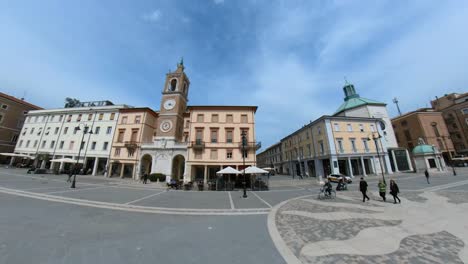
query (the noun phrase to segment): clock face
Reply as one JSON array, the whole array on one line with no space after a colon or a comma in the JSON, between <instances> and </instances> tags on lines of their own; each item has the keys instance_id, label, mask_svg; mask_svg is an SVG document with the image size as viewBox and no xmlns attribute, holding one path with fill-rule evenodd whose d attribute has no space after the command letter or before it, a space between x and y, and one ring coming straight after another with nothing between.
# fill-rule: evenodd
<instances>
[{"instance_id":1,"label":"clock face","mask_svg":"<svg viewBox=\"0 0 468 264\"><path fill-rule=\"evenodd\" d=\"M169 99L165 101L163 106L166 110L170 110L174 108L176 104L176 101L173 99Z\"/></svg>"},{"instance_id":2,"label":"clock face","mask_svg":"<svg viewBox=\"0 0 468 264\"><path fill-rule=\"evenodd\" d=\"M170 120L166 120L162 122L160 126L161 131L166 132L170 131L172 128L172 122Z\"/></svg>"}]
</instances>

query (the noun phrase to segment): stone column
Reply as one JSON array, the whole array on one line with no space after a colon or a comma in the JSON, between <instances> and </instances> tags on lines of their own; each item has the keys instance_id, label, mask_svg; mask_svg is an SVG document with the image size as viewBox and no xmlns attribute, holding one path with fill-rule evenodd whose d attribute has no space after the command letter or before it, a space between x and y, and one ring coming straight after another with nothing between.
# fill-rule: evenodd
<instances>
[{"instance_id":1,"label":"stone column","mask_svg":"<svg viewBox=\"0 0 468 264\"><path fill-rule=\"evenodd\" d=\"M92 172L92 176L96 176L98 167L99 159L100 158L96 157L95 160Z\"/></svg>"},{"instance_id":2,"label":"stone column","mask_svg":"<svg viewBox=\"0 0 468 264\"><path fill-rule=\"evenodd\" d=\"M352 178L354 176L352 168L351 160L349 156L347 159L349 173Z\"/></svg>"},{"instance_id":3,"label":"stone column","mask_svg":"<svg viewBox=\"0 0 468 264\"><path fill-rule=\"evenodd\" d=\"M386 169L386 172L389 174L393 174L393 170L392 172L389 156L385 153L384 154L383 161L384 161Z\"/></svg>"},{"instance_id":4,"label":"stone column","mask_svg":"<svg viewBox=\"0 0 468 264\"><path fill-rule=\"evenodd\" d=\"M339 166L337 157L336 156L332 156L330 157L330 161L331 173L334 174L340 174ZM337 166L335 168L335 161Z\"/></svg>"},{"instance_id":5,"label":"stone column","mask_svg":"<svg viewBox=\"0 0 468 264\"><path fill-rule=\"evenodd\" d=\"M323 167L322 161L319 159L314 159L315 168L317 180L318 181L320 182L323 181L324 172Z\"/></svg>"},{"instance_id":6,"label":"stone column","mask_svg":"<svg viewBox=\"0 0 468 264\"><path fill-rule=\"evenodd\" d=\"M10 161L9 166L13 166L15 159L15 158L16 157L12 156Z\"/></svg>"},{"instance_id":7,"label":"stone column","mask_svg":"<svg viewBox=\"0 0 468 264\"><path fill-rule=\"evenodd\" d=\"M120 178L123 178L124 170L125 165L124 167L125 164L124 163L119 164L121 165L120 176Z\"/></svg>"},{"instance_id":8,"label":"stone column","mask_svg":"<svg viewBox=\"0 0 468 264\"><path fill-rule=\"evenodd\" d=\"M411 160L410 155L407 149L405 149L406 153L407 160L409 167L410 171L413 171L412 163Z\"/></svg>"},{"instance_id":9,"label":"stone column","mask_svg":"<svg viewBox=\"0 0 468 264\"><path fill-rule=\"evenodd\" d=\"M375 161L375 157L373 157L369 160L371 160L371 163L370 163L372 171L373 174L377 175L377 169Z\"/></svg>"},{"instance_id":10,"label":"stone column","mask_svg":"<svg viewBox=\"0 0 468 264\"><path fill-rule=\"evenodd\" d=\"M395 155L394 150L389 151L391 152L393 161L394 161L394 164L395 172L399 172L399 170L397 162Z\"/></svg>"},{"instance_id":11,"label":"stone column","mask_svg":"<svg viewBox=\"0 0 468 264\"><path fill-rule=\"evenodd\" d=\"M44 160L46 159L42 160L40 168L43 169L45 169L46 165L46 160Z\"/></svg>"},{"instance_id":12,"label":"stone column","mask_svg":"<svg viewBox=\"0 0 468 264\"><path fill-rule=\"evenodd\" d=\"M204 167L204 184L207 184L208 180L208 168L206 164Z\"/></svg>"},{"instance_id":13,"label":"stone column","mask_svg":"<svg viewBox=\"0 0 468 264\"><path fill-rule=\"evenodd\" d=\"M363 171L363 176L367 176L365 165L363 156L360 156L360 160Z\"/></svg>"},{"instance_id":14,"label":"stone column","mask_svg":"<svg viewBox=\"0 0 468 264\"><path fill-rule=\"evenodd\" d=\"M304 176L310 177L309 172L308 161L306 160L304 160L304 173L305 171L304 175L305 174Z\"/></svg>"},{"instance_id":15,"label":"stone column","mask_svg":"<svg viewBox=\"0 0 468 264\"><path fill-rule=\"evenodd\" d=\"M303 178L305 174L304 171L305 167L304 169L301 163L303 163L299 160L298 159L298 163L300 170L301 176L299 177Z\"/></svg>"}]
</instances>

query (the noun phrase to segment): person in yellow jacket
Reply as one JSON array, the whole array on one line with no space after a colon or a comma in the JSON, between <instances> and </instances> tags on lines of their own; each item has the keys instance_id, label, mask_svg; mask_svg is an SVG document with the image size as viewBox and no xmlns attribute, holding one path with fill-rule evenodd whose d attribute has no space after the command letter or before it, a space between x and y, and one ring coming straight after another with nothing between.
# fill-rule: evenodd
<instances>
[{"instance_id":1,"label":"person in yellow jacket","mask_svg":"<svg viewBox=\"0 0 468 264\"><path fill-rule=\"evenodd\" d=\"M378 184L379 192L380 196L382 197L384 202L386 201L386 185L385 181L381 180L380 180Z\"/></svg>"}]
</instances>

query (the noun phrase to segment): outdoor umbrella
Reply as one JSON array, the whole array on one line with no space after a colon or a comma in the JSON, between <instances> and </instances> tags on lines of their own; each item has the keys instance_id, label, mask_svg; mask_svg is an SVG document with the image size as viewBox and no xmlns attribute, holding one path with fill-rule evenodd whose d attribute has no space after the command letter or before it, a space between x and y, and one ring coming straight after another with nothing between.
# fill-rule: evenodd
<instances>
[{"instance_id":1,"label":"outdoor umbrella","mask_svg":"<svg viewBox=\"0 0 468 264\"><path fill-rule=\"evenodd\" d=\"M5 156L15 157L28 158L33 158L30 156L25 154L11 153L0 153L0 155Z\"/></svg>"},{"instance_id":2,"label":"outdoor umbrella","mask_svg":"<svg viewBox=\"0 0 468 264\"><path fill-rule=\"evenodd\" d=\"M269 172L265 170L259 168L255 166L249 166L240 172L253 175L260 174L268 174ZM251 182L253 181L251 176ZM251 187L252 189L252 184Z\"/></svg>"},{"instance_id":3,"label":"outdoor umbrella","mask_svg":"<svg viewBox=\"0 0 468 264\"><path fill-rule=\"evenodd\" d=\"M231 175L233 174L236 175L241 173L241 172L229 166L215 173L218 175L222 175L226 174ZM218 181L216 181L216 188L218 191ZM229 177L229 184L230 182L230 176Z\"/></svg>"},{"instance_id":4,"label":"outdoor umbrella","mask_svg":"<svg viewBox=\"0 0 468 264\"><path fill-rule=\"evenodd\" d=\"M69 158L61 158L57 159L53 159L49 161L52 162L56 162L71 163L77 163L77 160L76 160ZM82 161L78 161L78 163L83 163Z\"/></svg>"}]
</instances>

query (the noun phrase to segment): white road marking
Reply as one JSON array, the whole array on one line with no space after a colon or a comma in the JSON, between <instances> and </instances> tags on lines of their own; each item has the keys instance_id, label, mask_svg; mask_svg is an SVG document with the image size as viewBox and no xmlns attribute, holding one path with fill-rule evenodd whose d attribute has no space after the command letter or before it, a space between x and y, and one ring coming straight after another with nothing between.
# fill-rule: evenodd
<instances>
[{"instance_id":1,"label":"white road marking","mask_svg":"<svg viewBox=\"0 0 468 264\"><path fill-rule=\"evenodd\" d=\"M64 187L68 187L66 186L58 186L54 187L50 186L51 187L40 187L25 189L20 189L18 190L27 191L39 190L52 189L63 189Z\"/></svg>"},{"instance_id":2,"label":"white road marking","mask_svg":"<svg viewBox=\"0 0 468 264\"><path fill-rule=\"evenodd\" d=\"M254 192L249 192L255 195L258 199L264 203L270 208L272 208L272 205L271 205L267 202Z\"/></svg>"},{"instance_id":3,"label":"white road marking","mask_svg":"<svg viewBox=\"0 0 468 264\"><path fill-rule=\"evenodd\" d=\"M235 209L235 208L232 197L230 192L227 192L228 194L229 199L230 203L231 209Z\"/></svg>"},{"instance_id":4,"label":"white road marking","mask_svg":"<svg viewBox=\"0 0 468 264\"><path fill-rule=\"evenodd\" d=\"M57 194L61 193L74 192L88 190L93 190L107 188L111 188L114 186L99 186L97 187L86 188L80 189L70 189L62 191L48 192L45 194Z\"/></svg>"},{"instance_id":5,"label":"white road marking","mask_svg":"<svg viewBox=\"0 0 468 264\"><path fill-rule=\"evenodd\" d=\"M146 196L132 201L125 203L126 205L134 203L150 198L158 195L163 193L167 193L164 191L162 191L160 192Z\"/></svg>"}]
</instances>

